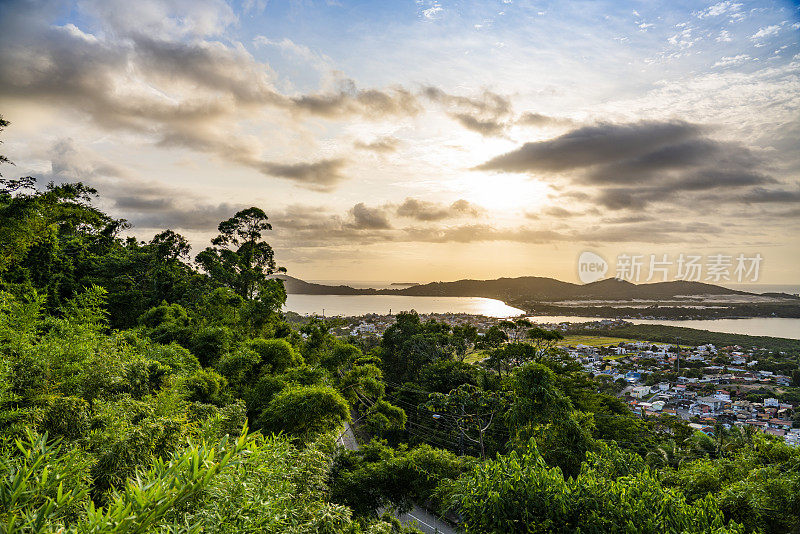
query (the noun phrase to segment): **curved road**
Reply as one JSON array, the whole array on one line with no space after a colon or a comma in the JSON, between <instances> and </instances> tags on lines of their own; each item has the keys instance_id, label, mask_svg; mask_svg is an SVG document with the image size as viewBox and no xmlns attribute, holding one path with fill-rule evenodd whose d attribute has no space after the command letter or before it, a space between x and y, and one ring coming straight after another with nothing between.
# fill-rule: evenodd
<instances>
[{"instance_id":1,"label":"curved road","mask_svg":"<svg viewBox=\"0 0 800 534\"><path fill-rule=\"evenodd\" d=\"M404 525L411 526L418 529L426 534L458 534L458 531L454 529L451 525L438 518L423 508L415 504L409 512L397 515L396 516ZM345 423L345 429L338 439L338 444L349 450L359 450L359 445L351 428L349 423Z\"/></svg>"}]
</instances>

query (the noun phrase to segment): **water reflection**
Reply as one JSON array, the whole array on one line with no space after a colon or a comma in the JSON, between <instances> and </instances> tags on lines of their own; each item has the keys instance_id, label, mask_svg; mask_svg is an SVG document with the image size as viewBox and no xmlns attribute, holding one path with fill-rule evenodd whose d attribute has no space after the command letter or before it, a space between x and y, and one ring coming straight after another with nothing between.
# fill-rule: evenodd
<instances>
[{"instance_id":1,"label":"water reflection","mask_svg":"<svg viewBox=\"0 0 800 534\"><path fill-rule=\"evenodd\" d=\"M422 314L431 313L462 313L495 317L509 317L521 315L524 311L507 305L501 301L493 299L476 297L433 297L386 295L355 295L351 296L333 295L308 295L290 294L284 307L285 311L292 311L303 315L314 314L331 316L358 316L372 313L381 314L396 313L413 309Z\"/></svg>"}]
</instances>

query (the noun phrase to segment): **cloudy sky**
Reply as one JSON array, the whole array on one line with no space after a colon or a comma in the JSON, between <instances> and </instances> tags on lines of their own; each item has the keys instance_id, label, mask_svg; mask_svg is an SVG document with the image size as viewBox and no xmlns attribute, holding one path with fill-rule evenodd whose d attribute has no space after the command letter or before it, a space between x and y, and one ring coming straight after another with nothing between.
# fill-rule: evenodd
<instances>
[{"instance_id":1,"label":"cloudy sky","mask_svg":"<svg viewBox=\"0 0 800 534\"><path fill-rule=\"evenodd\" d=\"M252 204L266 209L275 230L267 237L288 273L306 279L421 281L537 275L576 281L576 258L587 249L613 260L618 254L762 254L761 283L796 283L800 278L800 16L797 2L574 1L511 0L386 2L241 0L80 0L76 2L0 1L0 114L13 123L3 134L3 152L17 164L6 176L30 174L45 182L80 180L99 189L103 208L132 222L134 234L144 239L167 227L189 237L197 253L207 244L219 221Z\"/></svg>"}]
</instances>

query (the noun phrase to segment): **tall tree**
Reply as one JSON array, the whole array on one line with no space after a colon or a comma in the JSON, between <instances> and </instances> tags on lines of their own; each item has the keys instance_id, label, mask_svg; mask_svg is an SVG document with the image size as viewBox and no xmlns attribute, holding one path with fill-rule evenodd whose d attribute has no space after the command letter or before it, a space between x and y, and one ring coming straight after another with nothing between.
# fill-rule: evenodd
<instances>
[{"instance_id":1,"label":"tall tree","mask_svg":"<svg viewBox=\"0 0 800 534\"><path fill-rule=\"evenodd\" d=\"M4 119L2 115L0 115L0 133L10 124L10 122ZM0 154L0 163L5 163L13 165L13 163L5 156ZM2 173L0 173L0 177L2 177Z\"/></svg>"},{"instance_id":2,"label":"tall tree","mask_svg":"<svg viewBox=\"0 0 800 534\"><path fill-rule=\"evenodd\" d=\"M220 223L218 227L219 235L212 240L212 245L196 256L196 261L209 275L213 280L232 289L246 300L254 300L269 282L268 276L278 272L286 272L285 268L276 266L273 249L267 242L262 240L262 232L273 229L264 211L255 206L238 212L231 218Z\"/></svg>"}]
</instances>

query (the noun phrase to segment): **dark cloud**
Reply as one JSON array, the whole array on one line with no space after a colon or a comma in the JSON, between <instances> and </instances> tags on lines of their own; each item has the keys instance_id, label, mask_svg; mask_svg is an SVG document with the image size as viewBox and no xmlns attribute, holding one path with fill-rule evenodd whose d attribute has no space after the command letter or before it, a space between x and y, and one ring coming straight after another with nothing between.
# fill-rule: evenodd
<instances>
[{"instance_id":1,"label":"dark cloud","mask_svg":"<svg viewBox=\"0 0 800 534\"><path fill-rule=\"evenodd\" d=\"M562 197L591 201L610 210L642 209L652 202L675 202L682 197L697 205L700 199L690 195L713 190L716 198L726 202L738 202L746 189L781 183L763 171L769 167L762 157L741 144L714 140L708 136L708 128L681 121L643 121L629 124L601 124L579 128L549 140L527 143L516 150L496 157L480 165L475 169L508 172L557 173L565 176L573 190L562 192ZM758 199L757 189L752 189L744 198Z\"/></svg>"},{"instance_id":2,"label":"dark cloud","mask_svg":"<svg viewBox=\"0 0 800 534\"><path fill-rule=\"evenodd\" d=\"M480 216L484 214L486 210L480 206L469 202L463 199L459 199L452 203L450 206L451 211L473 216Z\"/></svg>"},{"instance_id":3,"label":"dark cloud","mask_svg":"<svg viewBox=\"0 0 800 534\"><path fill-rule=\"evenodd\" d=\"M550 217L559 218L569 218L578 215L577 213L573 212L561 207L557 206L553 206L551 207L547 207L542 210L542 213Z\"/></svg>"},{"instance_id":4,"label":"dark cloud","mask_svg":"<svg viewBox=\"0 0 800 534\"><path fill-rule=\"evenodd\" d=\"M601 221L605 224L624 224L639 223L653 221L656 219L651 215L643 214L635 214L618 217L611 217L605 218Z\"/></svg>"},{"instance_id":5,"label":"dark cloud","mask_svg":"<svg viewBox=\"0 0 800 534\"><path fill-rule=\"evenodd\" d=\"M744 195L740 197L742 201L749 203L793 203L800 202L800 189L791 190L777 189L768 189L759 187L753 189Z\"/></svg>"},{"instance_id":6,"label":"dark cloud","mask_svg":"<svg viewBox=\"0 0 800 534\"><path fill-rule=\"evenodd\" d=\"M353 227L357 229L382 230L391 228L387 213L382 208L372 208L368 207L363 203L358 203L349 211L354 220Z\"/></svg>"},{"instance_id":7,"label":"dark cloud","mask_svg":"<svg viewBox=\"0 0 800 534\"><path fill-rule=\"evenodd\" d=\"M218 14L209 2L198 1L185 16L159 22L159 11L143 13L149 24L137 29L135 24L121 20L99 2L85 3L101 29L93 36L71 25L55 26L48 23L59 14L27 3L6 2L0 19L0 96L60 103L87 114L102 128L130 130L153 137L160 146L178 146L215 155L222 159L257 169L265 174L293 180L302 187L327 191L346 178L340 172L345 160L336 158L300 163L275 162L262 158L263 147L256 137L239 132L238 121L264 109L287 110L291 118L298 113L332 117L361 116L375 119L396 114L407 116L420 112L417 96L398 86L384 90L358 89L351 80L342 80L334 93L289 97L278 92L273 85L274 74L268 65L258 62L244 47L207 39L214 27L211 22ZM182 33L194 35L192 39L179 38ZM159 6L147 4L143 11Z\"/></svg>"},{"instance_id":8,"label":"dark cloud","mask_svg":"<svg viewBox=\"0 0 800 534\"><path fill-rule=\"evenodd\" d=\"M355 114L373 118L379 118L395 115L412 116L420 113L422 109L414 95L402 87L395 87L385 90L370 89L360 90L356 88L354 83L349 79L346 88L336 93L330 94L305 95L290 99L293 107L300 110L327 117L338 117Z\"/></svg>"},{"instance_id":9,"label":"dark cloud","mask_svg":"<svg viewBox=\"0 0 800 534\"><path fill-rule=\"evenodd\" d=\"M115 207L126 212L147 211L145 212L156 211L161 211L173 209L176 207L173 199L167 198L144 198L140 196L120 196L115 199Z\"/></svg>"},{"instance_id":10,"label":"dark cloud","mask_svg":"<svg viewBox=\"0 0 800 534\"><path fill-rule=\"evenodd\" d=\"M574 124L573 119L555 117L532 112L526 112L517 118L516 124L526 126L542 127L557 126L568 126Z\"/></svg>"},{"instance_id":11,"label":"dark cloud","mask_svg":"<svg viewBox=\"0 0 800 534\"><path fill-rule=\"evenodd\" d=\"M630 124L603 124L583 127L553 139L527 143L518 149L496 157L475 168L479 170L491 170L509 172L558 172L591 167L596 165L612 163L631 158L662 148L665 144L680 142L696 136L703 131L699 126L679 121L673 122L642 122Z\"/></svg>"},{"instance_id":12,"label":"dark cloud","mask_svg":"<svg viewBox=\"0 0 800 534\"><path fill-rule=\"evenodd\" d=\"M404 202L397 208L396 212L398 216L412 218L421 221L436 221L454 217L467 216L477 217L483 214L483 208L462 199L456 201L449 205L426 201L413 198L406 198Z\"/></svg>"},{"instance_id":13,"label":"dark cloud","mask_svg":"<svg viewBox=\"0 0 800 534\"><path fill-rule=\"evenodd\" d=\"M477 97L468 97L449 94L436 87L429 86L422 88L422 94L430 100L443 106L448 110L448 115L457 121L465 128L485 136L494 136L503 134L507 126L505 119L512 113L512 106L509 99L491 91L486 90Z\"/></svg>"},{"instance_id":14,"label":"dark cloud","mask_svg":"<svg viewBox=\"0 0 800 534\"><path fill-rule=\"evenodd\" d=\"M371 142L356 141L354 144L355 148L382 153L394 152L400 147L400 140L390 136L382 137Z\"/></svg>"},{"instance_id":15,"label":"dark cloud","mask_svg":"<svg viewBox=\"0 0 800 534\"><path fill-rule=\"evenodd\" d=\"M477 132L484 136L499 135L503 133L506 127L505 123L490 119L482 120L466 113L455 113L450 115L467 129Z\"/></svg>"},{"instance_id":16,"label":"dark cloud","mask_svg":"<svg viewBox=\"0 0 800 534\"><path fill-rule=\"evenodd\" d=\"M167 207L156 210L145 209L139 212L126 210L126 218L133 224L134 228L185 230L211 232L217 228L220 222L231 217L246 206L223 203L219 204L180 205L170 200Z\"/></svg>"},{"instance_id":17,"label":"dark cloud","mask_svg":"<svg viewBox=\"0 0 800 534\"><path fill-rule=\"evenodd\" d=\"M270 162L264 162L260 164L260 170L266 174L291 180L311 189L325 191L331 190L336 184L346 179L341 173L341 169L345 164L345 160L339 159L327 159L309 163L294 163L290 164Z\"/></svg>"},{"instance_id":18,"label":"dark cloud","mask_svg":"<svg viewBox=\"0 0 800 534\"><path fill-rule=\"evenodd\" d=\"M586 175L586 182L598 184L626 184L647 182L671 172L680 172L698 169L694 181L701 181L704 175L712 183L729 181L732 185L748 180L745 176L756 179L752 170L766 163L747 148L739 144L719 142L703 137L697 137L690 140L675 144L671 144L631 157L596 167Z\"/></svg>"},{"instance_id":19,"label":"dark cloud","mask_svg":"<svg viewBox=\"0 0 800 534\"><path fill-rule=\"evenodd\" d=\"M512 105L510 100L506 97L488 90L483 91L478 97L468 97L456 95L452 95L439 88L431 86L427 86L422 88L422 94L429 99L434 102L476 113L490 115L495 117L509 115L512 110Z\"/></svg>"},{"instance_id":20,"label":"dark cloud","mask_svg":"<svg viewBox=\"0 0 800 534\"><path fill-rule=\"evenodd\" d=\"M169 228L181 230L213 231L221 220L227 219L244 206L225 203L213 204L186 191L180 191L161 182L143 180L124 168L111 164L89 150L78 145L72 139L62 139L54 144L46 153L51 162L51 171L43 173L29 172L41 184L52 182L59 184L79 181L96 189L99 194L98 204L115 217L125 218L136 229L158 229Z\"/></svg>"},{"instance_id":21,"label":"dark cloud","mask_svg":"<svg viewBox=\"0 0 800 534\"><path fill-rule=\"evenodd\" d=\"M720 188L737 188L742 187L777 183L777 180L769 176L759 173L736 170L703 169L696 172L690 173L679 178L665 186L663 190L697 191Z\"/></svg>"}]
</instances>

